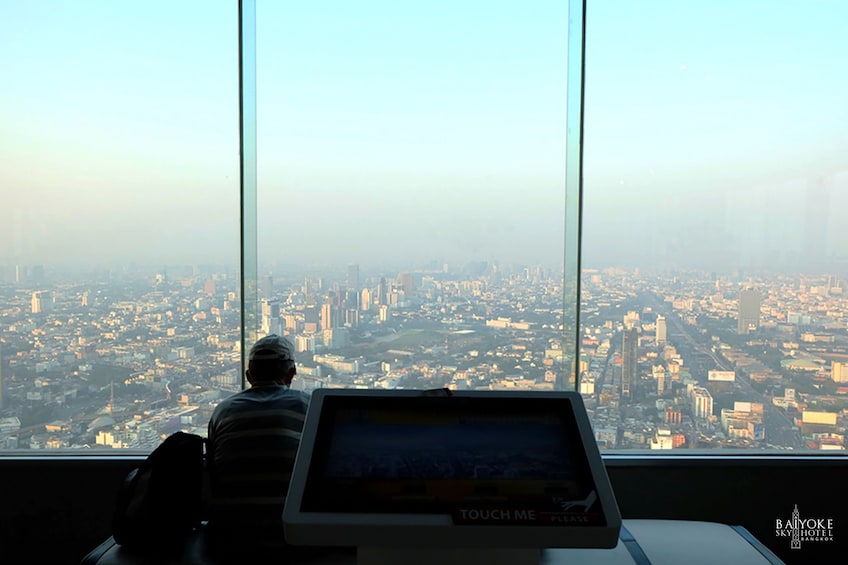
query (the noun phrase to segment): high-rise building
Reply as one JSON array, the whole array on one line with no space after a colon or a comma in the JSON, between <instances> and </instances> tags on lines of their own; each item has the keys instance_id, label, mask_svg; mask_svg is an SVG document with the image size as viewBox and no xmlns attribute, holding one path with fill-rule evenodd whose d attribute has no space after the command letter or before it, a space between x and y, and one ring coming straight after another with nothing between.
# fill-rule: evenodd
<instances>
[{"instance_id":1,"label":"high-rise building","mask_svg":"<svg viewBox=\"0 0 848 565\"><path fill-rule=\"evenodd\" d=\"M657 345L665 344L667 340L667 326L665 317L658 314L656 322L656 329L655 340Z\"/></svg>"},{"instance_id":2,"label":"high-rise building","mask_svg":"<svg viewBox=\"0 0 848 565\"><path fill-rule=\"evenodd\" d=\"M280 316L280 306L279 302L266 300L261 300L261 331L265 334L282 334L282 320Z\"/></svg>"},{"instance_id":3,"label":"high-rise building","mask_svg":"<svg viewBox=\"0 0 848 565\"><path fill-rule=\"evenodd\" d=\"M656 389L657 395L661 397L669 392L671 381L671 375L663 366L659 365L654 367L652 372L656 383Z\"/></svg>"},{"instance_id":4,"label":"high-rise building","mask_svg":"<svg viewBox=\"0 0 848 565\"><path fill-rule=\"evenodd\" d=\"M640 316L638 312L634 311L628 311L623 320L625 328L629 330L640 325Z\"/></svg>"},{"instance_id":5,"label":"high-rise building","mask_svg":"<svg viewBox=\"0 0 848 565\"><path fill-rule=\"evenodd\" d=\"M38 291L32 293L31 304L31 313L35 314L39 314L43 312L42 293Z\"/></svg>"},{"instance_id":6,"label":"high-rise building","mask_svg":"<svg viewBox=\"0 0 848 565\"><path fill-rule=\"evenodd\" d=\"M664 422L667 424L674 424L679 425L682 421L682 412L676 409L672 406L668 406L664 414Z\"/></svg>"},{"instance_id":7,"label":"high-rise building","mask_svg":"<svg viewBox=\"0 0 848 565\"><path fill-rule=\"evenodd\" d=\"M398 276L398 283L401 288L406 295L411 295L414 290L414 278L412 273L400 273Z\"/></svg>"},{"instance_id":8,"label":"high-rise building","mask_svg":"<svg viewBox=\"0 0 848 565\"><path fill-rule=\"evenodd\" d=\"M368 288L364 288L361 293L361 300L360 304L362 312L366 312L371 309L372 293Z\"/></svg>"},{"instance_id":9,"label":"high-rise building","mask_svg":"<svg viewBox=\"0 0 848 565\"><path fill-rule=\"evenodd\" d=\"M377 287L376 305L386 305L388 292L387 283L385 278L381 277Z\"/></svg>"},{"instance_id":10,"label":"high-rise building","mask_svg":"<svg viewBox=\"0 0 848 565\"><path fill-rule=\"evenodd\" d=\"M338 306L329 302L322 304L321 311L321 329L326 330L334 328L339 326L338 317L339 319L339 313Z\"/></svg>"},{"instance_id":11,"label":"high-rise building","mask_svg":"<svg viewBox=\"0 0 848 565\"><path fill-rule=\"evenodd\" d=\"M344 293L344 298L342 302L342 307L349 308L358 309L360 302L360 293L355 290L347 289Z\"/></svg>"},{"instance_id":12,"label":"high-rise building","mask_svg":"<svg viewBox=\"0 0 848 565\"><path fill-rule=\"evenodd\" d=\"M325 302L331 303L335 306L339 306L341 303L341 298L340 293L336 290L329 290L326 294L325 298Z\"/></svg>"},{"instance_id":13,"label":"high-rise building","mask_svg":"<svg viewBox=\"0 0 848 565\"><path fill-rule=\"evenodd\" d=\"M638 377L637 367L638 353L638 331L636 327L632 327L623 331L622 356L621 399L635 400L635 389Z\"/></svg>"},{"instance_id":14,"label":"high-rise building","mask_svg":"<svg viewBox=\"0 0 848 565\"><path fill-rule=\"evenodd\" d=\"M295 352L309 352L314 353L315 349L315 340L314 336L310 335L297 335L295 338Z\"/></svg>"},{"instance_id":15,"label":"high-rise building","mask_svg":"<svg viewBox=\"0 0 848 565\"><path fill-rule=\"evenodd\" d=\"M289 314L284 317L284 327L287 333L293 334L299 332L299 326L298 321L296 315Z\"/></svg>"},{"instance_id":16,"label":"high-rise building","mask_svg":"<svg viewBox=\"0 0 848 565\"><path fill-rule=\"evenodd\" d=\"M749 333L758 329L760 318L760 306L761 298L760 291L752 287L745 287L740 292L738 302L737 323L737 330L740 335Z\"/></svg>"},{"instance_id":17,"label":"high-rise building","mask_svg":"<svg viewBox=\"0 0 848 565\"><path fill-rule=\"evenodd\" d=\"M352 327L355 327L359 325L359 310L355 308L350 308L345 310L344 317L345 315L345 325Z\"/></svg>"},{"instance_id":18,"label":"high-rise building","mask_svg":"<svg viewBox=\"0 0 848 565\"><path fill-rule=\"evenodd\" d=\"M277 317L275 318L268 316L263 316L261 322L261 327L262 333L267 335L274 334L278 335L283 333L283 327L281 318Z\"/></svg>"},{"instance_id":19,"label":"high-rise building","mask_svg":"<svg viewBox=\"0 0 848 565\"><path fill-rule=\"evenodd\" d=\"M700 419L706 419L713 415L713 397L707 389L696 385L692 390L692 411L693 417Z\"/></svg>"},{"instance_id":20,"label":"high-rise building","mask_svg":"<svg viewBox=\"0 0 848 565\"><path fill-rule=\"evenodd\" d=\"M260 292L261 298L268 300L272 299L274 294L274 290L273 277L270 275L265 275L262 280L261 285Z\"/></svg>"},{"instance_id":21,"label":"high-rise building","mask_svg":"<svg viewBox=\"0 0 848 565\"><path fill-rule=\"evenodd\" d=\"M279 317L280 313L280 303L276 301L262 300L261 303L261 314L264 316Z\"/></svg>"},{"instance_id":22,"label":"high-rise building","mask_svg":"<svg viewBox=\"0 0 848 565\"><path fill-rule=\"evenodd\" d=\"M348 290L358 292L360 288L359 275L359 267L358 263L353 265L349 265L347 269L347 282L346 280Z\"/></svg>"},{"instance_id":23,"label":"high-rise building","mask_svg":"<svg viewBox=\"0 0 848 565\"><path fill-rule=\"evenodd\" d=\"M320 322L320 310L315 306L309 306L304 309L304 325L313 325L317 328Z\"/></svg>"},{"instance_id":24,"label":"high-rise building","mask_svg":"<svg viewBox=\"0 0 848 565\"><path fill-rule=\"evenodd\" d=\"M210 277L205 280L204 285L204 292L209 296L216 296L216 290L217 286L216 281L213 277Z\"/></svg>"}]
</instances>

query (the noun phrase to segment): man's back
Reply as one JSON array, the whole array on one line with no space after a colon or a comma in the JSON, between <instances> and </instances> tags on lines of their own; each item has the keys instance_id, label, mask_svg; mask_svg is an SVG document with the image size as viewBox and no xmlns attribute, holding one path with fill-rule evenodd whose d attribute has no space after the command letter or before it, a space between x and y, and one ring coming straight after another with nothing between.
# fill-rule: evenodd
<instances>
[{"instance_id":1,"label":"man's back","mask_svg":"<svg viewBox=\"0 0 848 565\"><path fill-rule=\"evenodd\" d=\"M226 544L241 540L270 547L283 545L282 512L308 403L308 396L278 384L265 384L250 388L223 401L215 410L209 424L208 458L210 474L211 494L209 528L218 542Z\"/></svg>"}]
</instances>

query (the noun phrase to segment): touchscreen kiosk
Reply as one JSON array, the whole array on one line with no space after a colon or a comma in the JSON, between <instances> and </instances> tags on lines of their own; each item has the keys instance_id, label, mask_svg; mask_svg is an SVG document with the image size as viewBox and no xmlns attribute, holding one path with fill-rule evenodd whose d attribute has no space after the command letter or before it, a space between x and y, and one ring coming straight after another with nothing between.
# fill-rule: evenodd
<instances>
[{"instance_id":1,"label":"touchscreen kiosk","mask_svg":"<svg viewBox=\"0 0 848 565\"><path fill-rule=\"evenodd\" d=\"M320 389L312 394L284 512L285 537L293 544L356 546L362 548L424 548L433 549L484 548L503 556L510 550L522 550L561 547L613 548L617 543L621 519L581 398L576 392L454 392L452 396L431 396L418 391L395 391Z\"/></svg>"}]
</instances>

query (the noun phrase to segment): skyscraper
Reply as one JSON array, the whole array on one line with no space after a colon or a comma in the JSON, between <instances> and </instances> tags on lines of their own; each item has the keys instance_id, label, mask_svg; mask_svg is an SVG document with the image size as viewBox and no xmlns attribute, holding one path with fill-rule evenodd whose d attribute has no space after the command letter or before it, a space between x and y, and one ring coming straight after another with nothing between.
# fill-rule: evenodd
<instances>
[{"instance_id":1,"label":"skyscraper","mask_svg":"<svg viewBox=\"0 0 848 565\"><path fill-rule=\"evenodd\" d=\"M344 314L345 320L344 322L346 326L354 327L358 326L359 322L359 310L355 308L350 308L345 310Z\"/></svg>"},{"instance_id":2,"label":"skyscraper","mask_svg":"<svg viewBox=\"0 0 848 565\"><path fill-rule=\"evenodd\" d=\"M383 305L387 304L387 294L388 292L386 280L385 278L381 277L377 287L376 305Z\"/></svg>"},{"instance_id":3,"label":"skyscraper","mask_svg":"<svg viewBox=\"0 0 848 565\"><path fill-rule=\"evenodd\" d=\"M274 294L274 286L273 279L272 275L265 275L262 280L261 287L261 298L268 300L272 299Z\"/></svg>"},{"instance_id":4,"label":"skyscraper","mask_svg":"<svg viewBox=\"0 0 848 565\"><path fill-rule=\"evenodd\" d=\"M737 326L737 330L740 335L747 334L759 328L760 308L761 296L759 290L749 286L744 288L740 292L738 301Z\"/></svg>"},{"instance_id":5,"label":"skyscraper","mask_svg":"<svg viewBox=\"0 0 848 565\"><path fill-rule=\"evenodd\" d=\"M412 273L400 273L398 276L398 283L403 291L406 295L410 295L414 290L414 278Z\"/></svg>"},{"instance_id":6,"label":"skyscraper","mask_svg":"<svg viewBox=\"0 0 848 565\"><path fill-rule=\"evenodd\" d=\"M31 304L31 313L38 314L42 313L43 309L42 299L41 292L37 291L32 293Z\"/></svg>"},{"instance_id":7,"label":"skyscraper","mask_svg":"<svg viewBox=\"0 0 848 565\"><path fill-rule=\"evenodd\" d=\"M635 390L638 375L637 371L638 349L638 331L636 327L623 330L622 359L621 395L622 399L635 400Z\"/></svg>"},{"instance_id":8,"label":"skyscraper","mask_svg":"<svg viewBox=\"0 0 848 565\"><path fill-rule=\"evenodd\" d=\"M326 330L334 328L339 326L338 320L339 316L339 311L338 306L326 301L321 308L321 329Z\"/></svg>"},{"instance_id":9,"label":"skyscraper","mask_svg":"<svg viewBox=\"0 0 848 565\"><path fill-rule=\"evenodd\" d=\"M282 334L282 320L280 316L280 306L279 302L266 300L262 300L261 305L261 331L265 334Z\"/></svg>"},{"instance_id":10,"label":"skyscraper","mask_svg":"<svg viewBox=\"0 0 848 565\"><path fill-rule=\"evenodd\" d=\"M344 298L341 305L345 308L351 308L358 309L360 302L360 293L355 290L347 289L344 293Z\"/></svg>"},{"instance_id":11,"label":"skyscraper","mask_svg":"<svg viewBox=\"0 0 848 565\"><path fill-rule=\"evenodd\" d=\"M358 292L360 288L359 275L359 264L348 265L347 272L347 290L354 291Z\"/></svg>"},{"instance_id":12,"label":"skyscraper","mask_svg":"<svg viewBox=\"0 0 848 565\"><path fill-rule=\"evenodd\" d=\"M667 340L667 329L666 320L664 316L658 314L656 322L656 329L655 340L657 345L665 344Z\"/></svg>"},{"instance_id":13,"label":"skyscraper","mask_svg":"<svg viewBox=\"0 0 848 565\"><path fill-rule=\"evenodd\" d=\"M304 310L304 316L303 331L306 333L316 333L320 328L320 309L316 306L307 306Z\"/></svg>"}]
</instances>

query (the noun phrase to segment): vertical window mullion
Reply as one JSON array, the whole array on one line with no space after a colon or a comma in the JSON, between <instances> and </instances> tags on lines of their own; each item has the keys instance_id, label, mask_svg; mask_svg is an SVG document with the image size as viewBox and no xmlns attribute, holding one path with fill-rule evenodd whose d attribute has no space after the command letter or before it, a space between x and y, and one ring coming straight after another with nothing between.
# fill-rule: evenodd
<instances>
[{"instance_id":1,"label":"vertical window mullion","mask_svg":"<svg viewBox=\"0 0 848 565\"><path fill-rule=\"evenodd\" d=\"M561 388L578 390L580 323L580 288L582 193L583 96L585 56L585 0L570 0L569 5L567 70L567 86L565 208L564 282L563 333L564 361Z\"/></svg>"},{"instance_id":2,"label":"vertical window mullion","mask_svg":"<svg viewBox=\"0 0 848 565\"><path fill-rule=\"evenodd\" d=\"M239 101L240 163L240 255L241 367L242 388L245 387L246 352L257 337L259 314L257 248L257 158L256 135L256 7L255 0L239 0Z\"/></svg>"}]
</instances>

